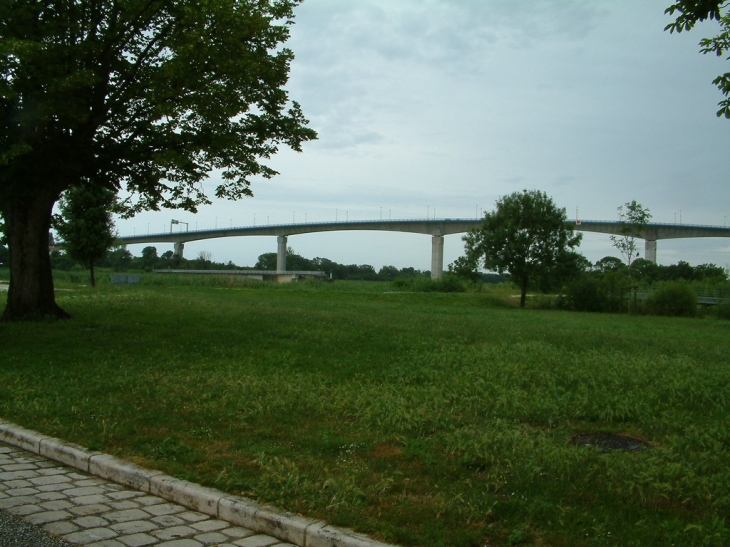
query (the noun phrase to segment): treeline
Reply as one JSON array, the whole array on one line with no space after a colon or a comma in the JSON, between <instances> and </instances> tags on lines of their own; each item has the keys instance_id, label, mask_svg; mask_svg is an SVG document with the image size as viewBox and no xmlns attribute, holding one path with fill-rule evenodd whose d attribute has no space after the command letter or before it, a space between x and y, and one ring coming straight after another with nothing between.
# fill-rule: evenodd
<instances>
[{"instance_id":1,"label":"treeline","mask_svg":"<svg viewBox=\"0 0 730 547\"><path fill-rule=\"evenodd\" d=\"M566 283L558 303L559 307L581 311L594 311L615 312L629 310L641 313L655 313L663 315L682 315L691 316L697 313L698 295L711 296L724 300L730 298L730 284L728 280L728 271L714 264L691 265L683 261L665 267L643 259L637 259L629 266L616 257L605 257Z\"/></svg>"},{"instance_id":2,"label":"treeline","mask_svg":"<svg viewBox=\"0 0 730 547\"><path fill-rule=\"evenodd\" d=\"M657 264L644 259L637 259L632 262L630 268L619 258L608 256L596 262L588 273L595 275L615 274L626 277L630 276L635 281L644 284L650 284L663 281L675 281L680 280L713 283L723 283L728 281L728 272L723 268L714 264L704 264L692 267L688 262L680 261L676 264L666 266Z\"/></svg>"},{"instance_id":3,"label":"treeline","mask_svg":"<svg viewBox=\"0 0 730 547\"><path fill-rule=\"evenodd\" d=\"M116 271L152 271L156 269L221 270L253 270L276 271L277 253L261 254L253 267L237 265L231 261L225 263L213 261L211 253L202 250L194 259L182 258L174 255L173 251L166 251L160 255L155 246L149 246L142 249L141 256L135 256L124 246L114 248L95 263L97 267L106 268ZM385 266L377 270L370 264L341 264L326 258L318 257L309 259L289 248L286 263L286 271L321 271L334 280L392 281L418 278L422 277L430 278L430 270L420 270L412 267L400 268L391 265ZM51 254L52 268L58 270L85 270L87 266L74 260L60 249L52 249ZM485 283L500 283L506 281L506 277L492 273L481 273L478 278ZM0 253L0 263L4 262Z\"/></svg>"},{"instance_id":4,"label":"treeline","mask_svg":"<svg viewBox=\"0 0 730 547\"><path fill-rule=\"evenodd\" d=\"M411 278L430 275L430 271L422 271L411 267L398 269L394 266L384 266L377 271L372 265L366 264L359 265L353 264L340 264L327 258L317 257L310 259L306 258L289 248L286 260L286 271L322 271L329 277L335 280L393 281L400 278ZM260 255L253 269L271 271L276 270L277 254L272 252Z\"/></svg>"},{"instance_id":5,"label":"treeline","mask_svg":"<svg viewBox=\"0 0 730 547\"><path fill-rule=\"evenodd\" d=\"M239 266L230 261L226 263L213 261L210 252L201 251L196 258L190 259L178 257L168 250L160 255L155 246L149 246L142 249L141 256L135 256L124 246L111 249L103 258L96 261L96 266L117 271L152 271L156 269L221 270L253 270L276 271L277 253L266 253L259 256L254 267ZM302 256L290 248L287 256L286 267L287 271L321 271L335 280L391 281L424 277L430 277L430 271L424 271L409 267L400 269L394 266L384 266L377 271L372 265L341 264L326 258L318 257L311 259ZM51 254L52 268L58 270L86 270L87 266L74 260L60 249L52 249ZM484 281L493 283L505 281L504 277L493 274L483 274Z\"/></svg>"},{"instance_id":6,"label":"treeline","mask_svg":"<svg viewBox=\"0 0 730 547\"><path fill-rule=\"evenodd\" d=\"M104 257L95 260L95 266L120 272L125 271L152 271L156 269L222 270L247 269L251 268L240 267L230 261L226 263L214 262L211 253L202 250L194 259L182 258L174 255L173 251L169 250L159 255L156 247L150 246L143 248L140 256L135 256L124 246L113 247ZM87 265L73 259L61 249L52 249L50 254L51 258L52 268L56 270L87 270Z\"/></svg>"}]
</instances>

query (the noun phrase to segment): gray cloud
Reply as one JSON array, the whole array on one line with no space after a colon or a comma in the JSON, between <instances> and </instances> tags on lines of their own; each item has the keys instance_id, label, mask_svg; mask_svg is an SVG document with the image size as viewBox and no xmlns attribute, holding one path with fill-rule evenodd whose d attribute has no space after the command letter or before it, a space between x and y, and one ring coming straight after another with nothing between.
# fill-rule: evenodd
<instances>
[{"instance_id":1,"label":"gray cloud","mask_svg":"<svg viewBox=\"0 0 730 547\"><path fill-rule=\"evenodd\" d=\"M215 218L260 219L332 219L343 211L359 218L377 218L382 208L398 218L421 217L436 208L440 217L471 217L505 194L527 188L543 189L573 216L576 208L585 219L615 219L617 206L634 198L649 208L658 222L670 222L681 212L684 223L721 224L729 212L730 122L715 118L716 103L722 98L710 80L727 69L725 60L698 55L697 41L714 30L710 24L680 35L664 33L666 0L535 1L493 0L307 0L299 6L290 44L296 55L288 88L320 134L320 140L305 145L303 155L284 151L270 162L282 174L274 180L254 183L255 198L235 204L219 202L200 213L198 222L213 225ZM659 261L692 256L692 261L723 263L728 258L725 240L659 243ZM393 236L361 262L429 267L427 242L417 264L397 247L399 239ZM338 260L355 252L348 234L306 238L309 246L321 240L327 248L315 253ZM587 237L582 247L592 261L613 252L606 237ZM446 246L447 261L452 261L462 250L457 238ZM252 263L233 254L231 260Z\"/></svg>"}]
</instances>

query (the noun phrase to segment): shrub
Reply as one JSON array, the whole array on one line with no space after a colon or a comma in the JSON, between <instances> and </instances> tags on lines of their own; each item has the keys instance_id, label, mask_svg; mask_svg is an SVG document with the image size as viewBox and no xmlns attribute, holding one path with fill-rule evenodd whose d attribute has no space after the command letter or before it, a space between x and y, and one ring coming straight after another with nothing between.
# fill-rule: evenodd
<instances>
[{"instance_id":1,"label":"shrub","mask_svg":"<svg viewBox=\"0 0 730 547\"><path fill-rule=\"evenodd\" d=\"M597 279L585 275L574 280L567 286L566 295L566 304L568 309L579 311L598 312L603 311L606 307L606 297L601 285Z\"/></svg>"},{"instance_id":2,"label":"shrub","mask_svg":"<svg viewBox=\"0 0 730 547\"><path fill-rule=\"evenodd\" d=\"M396 287L416 292L466 292L466 283L454 275L445 275L442 279L434 280L424 276L404 279L403 278L395 280L392 284Z\"/></svg>"},{"instance_id":3,"label":"shrub","mask_svg":"<svg viewBox=\"0 0 730 547\"><path fill-rule=\"evenodd\" d=\"M691 288L686 282L678 281L671 281L659 285L658 289L647 298L644 303L646 312L657 315L694 317L697 313L698 300L696 295Z\"/></svg>"}]
</instances>

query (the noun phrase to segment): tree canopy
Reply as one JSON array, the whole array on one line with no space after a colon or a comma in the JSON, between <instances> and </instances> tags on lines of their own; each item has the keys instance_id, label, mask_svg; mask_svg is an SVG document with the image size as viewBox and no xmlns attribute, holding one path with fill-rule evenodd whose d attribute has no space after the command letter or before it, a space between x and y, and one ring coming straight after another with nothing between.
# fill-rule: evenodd
<instances>
[{"instance_id":1,"label":"tree canopy","mask_svg":"<svg viewBox=\"0 0 730 547\"><path fill-rule=\"evenodd\" d=\"M481 262L486 269L501 273L508 272L512 281L517 284L521 292L520 307L524 307L529 280L547 279L556 276L570 276L578 270L578 254L572 251L579 244L583 234L575 235L568 224L565 210L559 208L544 192L523 190L498 199L494 211L485 214L482 226L471 231L464 237L467 261L474 263Z\"/></svg>"},{"instance_id":2,"label":"tree canopy","mask_svg":"<svg viewBox=\"0 0 730 547\"><path fill-rule=\"evenodd\" d=\"M666 26L665 30L675 32L689 31L699 22L707 20L716 20L720 24L721 32L716 36L702 39L699 43L701 54L713 53L718 56L724 56L730 49L730 14L727 10L729 3L725 0L680 0L665 9L665 13L676 17L675 21ZM716 112L718 117L723 116L730 119L730 72L726 72L714 79L712 83L716 85L726 98L719 102L720 109Z\"/></svg>"},{"instance_id":3,"label":"tree canopy","mask_svg":"<svg viewBox=\"0 0 730 547\"><path fill-rule=\"evenodd\" d=\"M303 142L316 138L298 104L290 100L285 87L294 53L281 45L287 40L296 0L6 0L0 4L0 213L4 217L10 250L11 282L4 319L64 315L55 303L46 241L53 205L70 186L123 191L122 208L128 216L145 209L182 208L191 211L210 201L201 184L214 169L222 178L213 191L216 197L234 199L249 195L253 176L271 177L277 173L263 162L285 145L299 152Z\"/></svg>"}]
</instances>

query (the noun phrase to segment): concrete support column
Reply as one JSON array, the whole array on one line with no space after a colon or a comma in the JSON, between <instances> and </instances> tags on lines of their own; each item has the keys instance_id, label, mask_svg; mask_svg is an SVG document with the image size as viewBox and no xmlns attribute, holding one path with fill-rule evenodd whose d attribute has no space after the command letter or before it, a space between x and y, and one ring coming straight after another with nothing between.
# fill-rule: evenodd
<instances>
[{"instance_id":1,"label":"concrete support column","mask_svg":"<svg viewBox=\"0 0 730 547\"><path fill-rule=\"evenodd\" d=\"M443 278L443 256L444 236L432 236L432 249L431 272L431 279L435 280Z\"/></svg>"},{"instance_id":2,"label":"concrete support column","mask_svg":"<svg viewBox=\"0 0 730 547\"><path fill-rule=\"evenodd\" d=\"M286 270L287 241L287 236L278 236L277 239L278 246L277 251L277 273L284 273Z\"/></svg>"},{"instance_id":3,"label":"concrete support column","mask_svg":"<svg viewBox=\"0 0 730 547\"><path fill-rule=\"evenodd\" d=\"M174 256L178 256L179 258L183 258L184 246L184 242L175 242L174 245Z\"/></svg>"},{"instance_id":4,"label":"concrete support column","mask_svg":"<svg viewBox=\"0 0 730 547\"><path fill-rule=\"evenodd\" d=\"M656 263L657 244L657 240L645 240L645 259L653 263Z\"/></svg>"}]
</instances>

